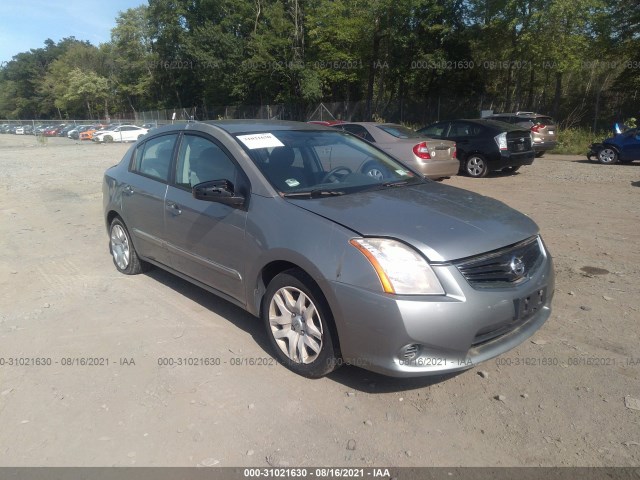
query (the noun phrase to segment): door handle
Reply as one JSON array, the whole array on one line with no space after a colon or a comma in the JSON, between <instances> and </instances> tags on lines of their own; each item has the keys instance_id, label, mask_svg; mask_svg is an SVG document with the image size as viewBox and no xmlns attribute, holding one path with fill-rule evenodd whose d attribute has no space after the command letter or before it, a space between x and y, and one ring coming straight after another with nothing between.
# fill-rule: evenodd
<instances>
[{"instance_id":1,"label":"door handle","mask_svg":"<svg viewBox=\"0 0 640 480\"><path fill-rule=\"evenodd\" d=\"M172 214L176 215L180 215L182 212L181 208L175 203L173 202L168 202L166 205L167 210L169 210Z\"/></svg>"},{"instance_id":2,"label":"door handle","mask_svg":"<svg viewBox=\"0 0 640 480\"><path fill-rule=\"evenodd\" d=\"M123 189L123 192L124 194L129 196L134 194L134 189L130 185L126 185Z\"/></svg>"}]
</instances>

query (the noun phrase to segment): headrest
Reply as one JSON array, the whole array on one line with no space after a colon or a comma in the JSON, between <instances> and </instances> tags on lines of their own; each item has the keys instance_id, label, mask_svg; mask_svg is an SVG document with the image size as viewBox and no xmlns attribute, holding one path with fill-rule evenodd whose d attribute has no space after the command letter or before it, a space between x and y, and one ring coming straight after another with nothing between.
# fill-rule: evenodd
<instances>
[{"instance_id":1,"label":"headrest","mask_svg":"<svg viewBox=\"0 0 640 480\"><path fill-rule=\"evenodd\" d=\"M196 156L190 160L191 166L199 166L208 164L213 164L218 153L217 148L210 147L203 150Z\"/></svg>"},{"instance_id":2,"label":"headrest","mask_svg":"<svg viewBox=\"0 0 640 480\"><path fill-rule=\"evenodd\" d=\"M269 164L276 168L285 168L289 167L293 164L295 157L294 151L291 147L287 146L281 147L275 147L271 153L269 157Z\"/></svg>"}]
</instances>

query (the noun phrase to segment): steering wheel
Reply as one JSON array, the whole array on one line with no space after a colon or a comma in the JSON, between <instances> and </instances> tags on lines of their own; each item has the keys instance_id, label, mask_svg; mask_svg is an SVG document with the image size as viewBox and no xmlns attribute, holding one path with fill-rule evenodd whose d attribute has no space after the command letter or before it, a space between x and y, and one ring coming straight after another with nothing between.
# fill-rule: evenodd
<instances>
[{"instance_id":1,"label":"steering wheel","mask_svg":"<svg viewBox=\"0 0 640 480\"><path fill-rule=\"evenodd\" d=\"M345 171L347 175L352 173L352 170L349 168L344 166L341 166L334 168L327 173L322 179L320 183L327 183L333 175L334 176L337 172L344 171Z\"/></svg>"}]
</instances>

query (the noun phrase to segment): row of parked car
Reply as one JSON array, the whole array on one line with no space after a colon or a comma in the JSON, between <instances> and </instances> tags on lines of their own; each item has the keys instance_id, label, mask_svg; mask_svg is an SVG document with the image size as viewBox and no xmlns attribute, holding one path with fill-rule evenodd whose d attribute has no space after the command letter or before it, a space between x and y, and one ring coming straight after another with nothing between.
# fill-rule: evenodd
<instances>
[{"instance_id":1,"label":"row of parked car","mask_svg":"<svg viewBox=\"0 0 640 480\"><path fill-rule=\"evenodd\" d=\"M31 125L4 125L0 126L0 133L8 133L20 135L39 135L47 137L65 137L76 140L92 140L98 142L121 142L136 141L148 132L150 128L155 128L156 124L146 124L141 127L128 124L113 123L108 125L102 124L91 124L85 125L67 124L52 125L48 126L42 125L35 126Z\"/></svg>"},{"instance_id":2,"label":"row of parked car","mask_svg":"<svg viewBox=\"0 0 640 480\"><path fill-rule=\"evenodd\" d=\"M407 163L415 170L432 179L446 178L461 173L478 178L486 176L489 171L516 172L522 166L532 164L535 159L556 146L557 129L551 117L528 112L517 112L513 114L500 114L480 119L464 119L438 122L415 131L401 125L388 123L330 121L311 122L330 126L357 135ZM386 172L373 170L368 174L382 178Z\"/></svg>"}]
</instances>

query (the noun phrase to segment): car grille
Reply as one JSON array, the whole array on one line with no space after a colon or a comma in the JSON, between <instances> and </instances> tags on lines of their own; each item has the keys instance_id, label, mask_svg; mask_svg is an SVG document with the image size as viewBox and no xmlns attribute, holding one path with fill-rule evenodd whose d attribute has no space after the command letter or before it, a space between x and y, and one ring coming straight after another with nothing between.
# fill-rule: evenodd
<instances>
[{"instance_id":1,"label":"car grille","mask_svg":"<svg viewBox=\"0 0 640 480\"><path fill-rule=\"evenodd\" d=\"M511 246L476 256L459 260L453 263L473 288L496 288L513 286L528 280L541 264L545 256L541 240L536 236Z\"/></svg>"}]
</instances>

